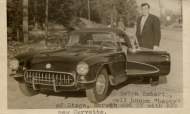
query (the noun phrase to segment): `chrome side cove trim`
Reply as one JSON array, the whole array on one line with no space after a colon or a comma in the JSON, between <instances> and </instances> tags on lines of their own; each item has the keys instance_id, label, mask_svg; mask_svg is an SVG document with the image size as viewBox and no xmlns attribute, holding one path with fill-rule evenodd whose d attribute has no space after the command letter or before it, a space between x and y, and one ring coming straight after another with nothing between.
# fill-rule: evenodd
<instances>
[{"instance_id":1,"label":"chrome side cove trim","mask_svg":"<svg viewBox=\"0 0 190 114\"><path fill-rule=\"evenodd\" d=\"M155 71L152 71L151 73L151 71L147 73L142 74L144 73L137 73L134 75L141 75L154 74L160 72L160 71L161 70L156 67L152 65L145 63L134 61L129 61L127 62L135 63L147 66L151 67L155 69ZM128 74L127 73L127 75L128 75Z\"/></svg>"}]
</instances>

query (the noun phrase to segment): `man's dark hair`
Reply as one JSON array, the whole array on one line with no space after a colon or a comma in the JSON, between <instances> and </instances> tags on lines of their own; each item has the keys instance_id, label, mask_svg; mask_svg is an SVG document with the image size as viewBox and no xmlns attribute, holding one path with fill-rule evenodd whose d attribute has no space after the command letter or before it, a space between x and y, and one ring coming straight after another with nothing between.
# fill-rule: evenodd
<instances>
[{"instance_id":1,"label":"man's dark hair","mask_svg":"<svg viewBox=\"0 0 190 114\"><path fill-rule=\"evenodd\" d=\"M148 6L149 9L150 7L151 6L147 3L143 3L142 2L141 7Z\"/></svg>"}]
</instances>

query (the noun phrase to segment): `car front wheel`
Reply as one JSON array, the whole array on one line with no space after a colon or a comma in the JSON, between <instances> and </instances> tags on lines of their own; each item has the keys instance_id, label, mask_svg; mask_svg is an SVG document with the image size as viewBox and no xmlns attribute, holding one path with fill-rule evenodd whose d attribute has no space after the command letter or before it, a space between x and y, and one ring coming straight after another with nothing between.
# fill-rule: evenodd
<instances>
[{"instance_id":1,"label":"car front wheel","mask_svg":"<svg viewBox=\"0 0 190 114\"><path fill-rule=\"evenodd\" d=\"M33 89L28 87L25 83L19 83L19 87L22 93L26 96L33 96L37 94L38 94L38 92L33 90Z\"/></svg>"},{"instance_id":2,"label":"car front wheel","mask_svg":"<svg viewBox=\"0 0 190 114\"><path fill-rule=\"evenodd\" d=\"M109 87L109 79L108 75L107 70L103 68L100 72L101 73L98 73L95 85L94 87L86 90L86 94L88 98L91 102L96 103L103 101L107 96Z\"/></svg>"}]
</instances>

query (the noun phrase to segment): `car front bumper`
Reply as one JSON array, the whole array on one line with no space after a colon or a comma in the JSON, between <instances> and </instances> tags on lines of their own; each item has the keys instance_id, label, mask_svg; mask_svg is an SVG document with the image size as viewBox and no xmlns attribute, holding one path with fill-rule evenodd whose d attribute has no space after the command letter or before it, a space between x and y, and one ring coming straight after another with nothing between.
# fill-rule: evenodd
<instances>
[{"instance_id":1,"label":"car front bumper","mask_svg":"<svg viewBox=\"0 0 190 114\"><path fill-rule=\"evenodd\" d=\"M35 70L27 70L22 77L20 76L16 78L23 78L23 80L26 84L26 85L34 90L39 91L48 91L58 93L58 92L69 91L75 91L88 89L93 87L95 83L95 80L85 81L80 81L78 80L78 76L73 72L74 73L62 72L53 71Z\"/></svg>"}]
</instances>

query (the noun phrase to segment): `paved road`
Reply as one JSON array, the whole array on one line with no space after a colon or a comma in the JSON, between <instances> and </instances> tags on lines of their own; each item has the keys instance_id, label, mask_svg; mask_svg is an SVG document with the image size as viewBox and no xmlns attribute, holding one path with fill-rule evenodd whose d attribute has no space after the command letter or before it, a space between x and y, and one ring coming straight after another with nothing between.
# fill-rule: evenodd
<instances>
[{"instance_id":1,"label":"paved road","mask_svg":"<svg viewBox=\"0 0 190 114\"><path fill-rule=\"evenodd\" d=\"M69 108L74 107L78 108L101 107L158 107L182 107L182 91L183 93L182 86L182 79L183 81L182 72L182 35L180 30L167 30L163 30L162 33L161 48L171 53L172 64L171 73L166 77L161 77L159 86L152 87L148 84L143 84L140 79L131 79L127 82L120 85L114 88L113 87L111 92L107 99L98 105L95 105L89 102L84 92L67 93L63 93L60 95L50 95L48 96L43 94L39 94L35 96L31 97L27 97L22 94L19 89L16 81L8 76L8 108L15 109L21 109L25 108L29 109L38 108Z\"/></svg>"}]
</instances>

